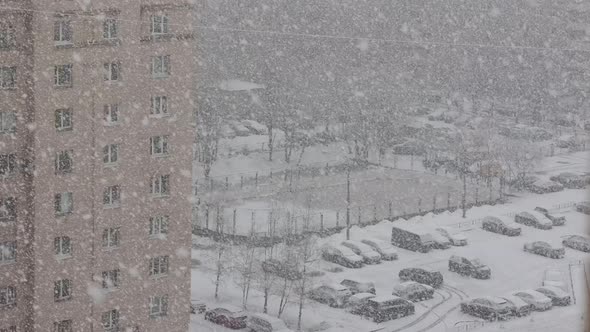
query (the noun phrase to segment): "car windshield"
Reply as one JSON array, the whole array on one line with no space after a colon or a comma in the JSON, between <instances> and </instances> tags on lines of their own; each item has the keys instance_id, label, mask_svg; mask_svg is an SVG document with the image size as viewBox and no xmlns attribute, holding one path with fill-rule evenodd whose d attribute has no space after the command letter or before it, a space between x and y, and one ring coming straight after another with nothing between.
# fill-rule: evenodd
<instances>
[{"instance_id":1,"label":"car windshield","mask_svg":"<svg viewBox=\"0 0 590 332\"><path fill-rule=\"evenodd\" d=\"M477 267L482 267L485 265L478 259L472 259L471 261L474 266Z\"/></svg>"}]
</instances>

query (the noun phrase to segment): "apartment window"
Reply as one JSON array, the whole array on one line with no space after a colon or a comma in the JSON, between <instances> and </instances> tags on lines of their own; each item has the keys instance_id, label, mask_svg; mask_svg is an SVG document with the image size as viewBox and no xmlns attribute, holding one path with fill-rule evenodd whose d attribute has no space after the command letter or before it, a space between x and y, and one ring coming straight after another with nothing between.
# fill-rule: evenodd
<instances>
[{"instance_id":1,"label":"apartment window","mask_svg":"<svg viewBox=\"0 0 590 332\"><path fill-rule=\"evenodd\" d=\"M114 270L106 271L102 272L102 288L107 289L119 288L120 278L120 272L119 268Z\"/></svg>"},{"instance_id":2,"label":"apartment window","mask_svg":"<svg viewBox=\"0 0 590 332\"><path fill-rule=\"evenodd\" d=\"M66 45L71 44L73 39L72 36L73 36L72 32L71 21L67 20L59 20L54 22L54 41L56 45Z\"/></svg>"},{"instance_id":3,"label":"apartment window","mask_svg":"<svg viewBox=\"0 0 590 332\"><path fill-rule=\"evenodd\" d=\"M168 27L169 20L167 16L162 14L158 14L160 15L152 15L151 18L151 34L154 35L158 35L165 34L169 33L169 25Z\"/></svg>"},{"instance_id":4,"label":"apartment window","mask_svg":"<svg viewBox=\"0 0 590 332\"><path fill-rule=\"evenodd\" d=\"M13 26L9 24L4 24L0 23L0 50L9 50L15 48L16 44L16 39L15 30Z\"/></svg>"},{"instance_id":5,"label":"apartment window","mask_svg":"<svg viewBox=\"0 0 590 332\"><path fill-rule=\"evenodd\" d=\"M119 122L119 105L117 104L109 104L104 106L104 120L107 125L111 124L115 124Z\"/></svg>"},{"instance_id":6,"label":"apartment window","mask_svg":"<svg viewBox=\"0 0 590 332\"><path fill-rule=\"evenodd\" d=\"M73 210L73 195L70 191L65 193L61 193L55 194L54 199L54 201L55 211L57 215L63 215L71 213Z\"/></svg>"},{"instance_id":7,"label":"apartment window","mask_svg":"<svg viewBox=\"0 0 590 332\"><path fill-rule=\"evenodd\" d=\"M110 186L105 189L103 193L103 204L106 206L115 207L120 206L121 196L121 191L120 186L116 185L114 186Z\"/></svg>"},{"instance_id":8,"label":"apartment window","mask_svg":"<svg viewBox=\"0 0 590 332\"><path fill-rule=\"evenodd\" d=\"M16 242L12 241L13 242L6 242L0 243L0 264L4 263L8 263L15 262L16 260Z\"/></svg>"},{"instance_id":9,"label":"apartment window","mask_svg":"<svg viewBox=\"0 0 590 332\"><path fill-rule=\"evenodd\" d=\"M150 114L156 116L160 116L167 115L168 113L168 100L166 96L155 96L157 97L152 97L151 102L151 107Z\"/></svg>"},{"instance_id":10,"label":"apartment window","mask_svg":"<svg viewBox=\"0 0 590 332\"><path fill-rule=\"evenodd\" d=\"M169 195L170 191L169 190L169 175L160 175L153 178L150 184L150 191L153 196L165 196Z\"/></svg>"},{"instance_id":11,"label":"apartment window","mask_svg":"<svg viewBox=\"0 0 590 332\"><path fill-rule=\"evenodd\" d=\"M56 157L55 164L56 172L61 173L70 173L72 170L73 165L72 164L73 150L67 150L56 153Z\"/></svg>"},{"instance_id":12,"label":"apartment window","mask_svg":"<svg viewBox=\"0 0 590 332\"><path fill-rule=\"evenodd\" d=\"M164 55L162 56L156 56L152 57L152 76L156 78L168 77L170 74L170 56L168 55Z\"/></svg>"},{"instance_id":13,"label":"apartment window","mask_svg":"<svg viewBox=\"0 0 590 332\"><path fill-rule=\"evenodd\" d=\"M149 231L149 235L152 237L164 237L167 235L168 231L168 223L169 217L167 216L156 216L150 218Z\"/></svg>"},{"instance_id":14,"label":"apartment window","mask_svg":"<svg viewBox=\"0 0 590 332\"><path fill-rule=\"evenodd\" d=\"M103 162L106 164L113 164L118 162L118 155L119 145L117 144L108 144L110 145L106 145L103 149Z\"/></svg>"},{"instance_id":15,"label":"apartment window","mask_svg":"<svg viewBox=\"0 0 590 332\"><path fill-rule=\"evenodd\" d=\"M17 215L16 210L16 199L13 197L9 197L4 199L0 199L0 222L5 221L11 221L15 220Z\"/></svg>"},{"instance_id":16,"label":"apartment window","mask_svg":"<svg viewBox=\"0 0 590 332\"><path fill-rule=\"evenodd\" d=\"M61 279L63 280L59 280L54 283L54 299L56 302L60 301L64 301L70 299L72 294L71 289L71 280L67 279Z\"/></svg>"},{"instance_id":17,"label":"apartment window","mask_svg":"<svg viewBox=\"0 0 590 332\"><path fill-rule=\"evenodd\" d=\"M112 62L114 63L105 63L104 66L104 80L107 81L117 81L121 79L121 67L120 63L116 62Z\"/></svg>"},{"instance_id":18,"label":"apartment window","mask_svg":"<svg viewBox=\"0 0 590 332\"><path fill-rule=\"evenodd\" d=\"M154 319L155 318L166 316L168 311L168 296L166 295L164 296L153 296L149 298L149 300L150 318Z\"/></svg>"},{"instance_id":19,"label":"apartment window","mask_svg":"<svg viewBox=\"0 0 590 332\"><path fill-rule=\"evenodd\" d=\"M0 332L17 332L17 327L15 326L11 326L7 328L0 328Z\"/></svg>"},{"instance_id":20,"label":"apartment window","mask_svg":"<svg viewBox=\"0 0 590 332\"><path fill-rule=\"evenodd\" d=\"M65 131L72 130L73 126L73 122L72 119L73 113L71 109L61 109L55 111L55 126L58 131Z\"/></svg>"},{"instance_id":21,"label":"apartment window","mask_svg":"<svg viewBox=\"0 0 590 332\"><path fill-rule=\"evenodd\" d=\"M118 247L120 243L120 230L117 226L116 228L107 228L103 230L103 234L102 238L103 246L109 248Z\"/></svg>"},{"instance_id":22,"label":"apartment window","mask_svg":"<svg viewBox=\"0 0 590 332\"><path fill-rule=\"evenodd\" d=\"M67 64L65 65L58 65L54 67L54 82L56 86L61 87L71 87L72 85L72 73L73 69L71 64Z\"/></svg>"},{"instance_id":23,"label":"apartment window","mask_svg":"<svg viewBox=\"0 0 590 332\"><path fill-rule=\"evenodd\" d=\"M7 287L1 287L0 290L0 307L17 305L16 304L16 288L14 287L9 286Z\"/></svg>"},{"instance_id":24,"label":"apartment window","mask_svg":"<svg viewBox=\"0 0 590 332\"><path fill-rule=\"evenodd\" d=\"M168 153L168 136L164 135L165 136L155 136L150 138L151 154L152 155L160 156L167 155Z\"/></svg>"},{"instance_id":25,"label":"apartment window","mask_svg":"<svg viewBox=\"0 0 590 332\"><path fill-rule=\"evenodd\" d=\"M105 331L119 331L119 311L115 309L102 313L102 324Z\"/></svg>"},{"instance_id":26,"label":"apartment window","mask_svg":"<svg viewBox=\"0 0 590 332\"><path fill-rule=\"evenodd\" d=\"M16 67L0 67L0 89L14 89L16 86Z\"/></svg>"},{"instance_id":27,"label":"apartment window","mask_svg":"<svg viewBox=\"0 0 590 332\"><path fill-rule=\"evenodd\" d=\"M54 331L52 332L73 332L72 323L72 321L70 320L61 320L63 321L55 322L54 325Z\"/></svg>"},{"instance_id":28,"label":"apartment window","mask_svg":"<svg viewBox=\"0 0 590 332\"><path fill-rule=\"evenodd\" d=\"M9 154L0 154L0 177L4 176L8 176L16 173L17 171L17 157L15 153L11 153Z\"/></svg>"},{"instance_id":29,"label":"apartment window","mask_svg":"<svg viewBox=\"0 0 590 332\"><path fill-rule=\"evenodd\" d=\"M55 255L58 256L71 256L72 250L72 245L71 240L69 237L65 236L62 236L54 238L54 247Z\"/></svg>"},{"instance_id":30,"label":"apartment window","mask_svg":"<svg viewBox=\"0 0 590 332\"><path fill-rule=\"evenodd\" d=\"M152 276L158 276L165 275L168 273L169 261L169 256L160 256L158 257L154 257L150 259L150 273L148 273Z\"/></svg>"},{"instance_id":31,"label":"apartment window","mask_svg":"<svg viewBox=\"0 0 590 332\"><path fill-rule=\"evenodd\" d=\"M16 131L16 113L14 112L0 112L0 133L12 133Z\"/></svg>"},{"instance_id":32,"label":"apartment window","mask_svg":"<svg viewBox=\"0 0 590 332\"><path fill-rule=\"evenodd\" d=\"M114 39L118 38L118 23L116 19L112 18L108 18L104 20L103 25L103 38L108 39Z\"/></svg>"}]
</instances>

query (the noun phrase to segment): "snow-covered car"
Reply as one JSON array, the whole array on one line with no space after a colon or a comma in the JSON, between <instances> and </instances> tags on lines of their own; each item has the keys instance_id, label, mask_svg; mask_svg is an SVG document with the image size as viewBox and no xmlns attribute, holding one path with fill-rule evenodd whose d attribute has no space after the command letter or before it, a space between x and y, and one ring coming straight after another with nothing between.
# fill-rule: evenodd
<instances>
[{"instance_id":1,"label":"snow-covered car","mask_svg":"<svg viewBox=\"0 0 590 332\"><path fill-rule=\"evenodd\" d=\"M584 201L582 202L576 203L575 206L576 211L589 215L590 215L590 201Z\"/></svg>"},{"instance_id":2,"label":"snow-covered car","mask_svg":"<svg viewBox=\"0 0 590 332\"><path fill-rule=\"evenodd\" d=\"M351 250L356 254L363 257L365 263L370 264L375 264L380 263L381 259L381 255L377 252L371 247L359 241L346 240L341 243L341 245L347 247Z\"/></svg>"},{"instance_id":3,"label":"snow-covered car","mask_svg":"<svg viewBox=\"0 0 590 332\"><path fill-rule=\"evenodd\" d=\"M549 310L552 306L552 300L548 297L543 294L538 292L534 290L524 290L520 291L516 291L511 294L521 299L525 302L532 305L534 310L541 311Z\"/></svg>"},{"instance_id":4,"label":"snow-covered car","mask_svg":"<svg viewBox=\"0 0 590 332\"><path fill-rule=\"evenodd\" d=\"M552 228L552 222L546 217L542 214L536 211L525 211L515 214L515 222L525 225L534 227L539 229L548 230Z\"/></svg>"},{"instance_id":5,"label":"snow-covered car","mask_svg":"<svg viewBox=\"0 0 590 332\"><path fill-rule=\"evenodd\" d=\"M292 332L292 330L287 327L283 321L276 317L261 313L256 313L249 316L246 322L247 329L252 332Z\"/></svg>"},{"instance_id":6,"label":"snow-covered car","mask_svg":"<svg viewBox=\"0 0 590 332\"><path fill-rule=\"evenodd\" d=\"M415 308L413 303L399 297L391 295L392 296L380 296L369 299L365 304L363 304L359 311L362 316L367 317L378 323L411 315L415 313Z\"/></svg>"},{"instance_id":7,"label":"snow-covered car","mask_svg":"<svg viewBox=\"0 0 590 332\"><path fill-rule=\"evenodd\" d=\"M393 290L392 295L398 296L407 300L414 302L432 299L434 294L434 288L428 285L423 284L412 281L408 281L395 285Z\"/></svg>"},{"instance_id":8,"label":"snow-covered car","mask_svg":"<svg viewBox=\"0 0 590 332\"><path fill-rule=\"evenodd\" d=\"M543 286L536 289L536 291L546 296L551 299L553 306L568 306L571 302L571 298L569 294L562 289L554 286Z\"/></svg>"},{"instance_id":9,"label":"snow-covered car","mask_svg":"<svg viewBox=\"0 0 590 332\"><path fill-rule=\"evenodd\" d=\"M451 243L449 239L438 232L435 231L431 233L431 237L434 241L434 245L433 248L436 249L448 249L451 247Z\"/></svg>"},{"instance_id":10,"label":"snow-covered car","mask_svg":"<svg viewBox=\"0 0 590 332\"><path fill-rule=\"evenodd\" d=\"M369 239L365 239L361 240L361 242L373 248L377 252L381 255L382 260L394 260L398 258L398 254L395 248L389 242L371 238Z\"/></svg>"},{"instance_id":11,"label":"snow-covered car","mask_svg":"<svg viewBox=\"0 0 590 332\"><path fill-rule=\"evenodd\" d=\"M266 135L268 132L267 127L260 123L256 121L252 120L244 120L240 122L243 125L247 128L252 132L259 135Z\"/></svg>"},{"instance_id":12,"label":"snow-covered car","mask_svg":"<svg viewBox=\"0 0 590 332\"><path fill-rule=\"evenodd\" d=\"M578 235L570 235L563 238L562 244L566 247L585 252L590 252L590 238Z\"/></svg>"},{"instance_id":13,"label":"snow-covered car","mask_svg":"<svg viewBox=\"0 0 590 332\"><path fill-rule=\"evenodd\" d=\"M324 260L332 262L346 267L353 268L359 268L363 266L364 258L356 254L349 248L341 245L329 245L329 244L322 247L322 257Z\"/></svg>"},{"instance_id":14,"label":"snow-covered car","mask_svg":"<svg viewBox=\"0 0 590 332\"><path fill-rule=\"evenodd\" d=\"M435 229L437 232L449 240L452 245L457 246L463 246L467 245L467 237L461 232L455 230L450 227L439 227Z\"/></svg>"},{"instance_id":15,"label":"snow-covered car","mask_svg":"<svg viewBox=\"0 0 590 332\"><path fill-rule=\"evenodd\" d=\"M442 274L438 271L423 267L418 268L405 268L401 270L398 274L399 279L402 281L414 281L419 283L428 285L435 288L440 286L443 282L443 278Z\"/></svg>"},{"instance_id":16,"label":"snow-covered car","mask_svg":"<svg viewBox=\"0 0 590 332\"><path fill-rule=\"evenodd\" d=\"M238 307L230 305L219 305L205 312L205 320L208 320L216 324L232 329L242 329L246 327L247 313L242 309Z\"/></svg>"},{"instance_id":17,"label":"snow-covered car","mask_svg":"<svg viewBox=\"0 0 590 332\"><path fill-rule=\"evenodd\" d=\"M201 300L191 299L191 303L190 308L191 313L196 314L201 314L205 312L206 310L206 303Z\"/></svg>"},{"instance_id":18,"label":"snow-covered car","mask_svg":"<svg viewBox=\"0 0 590 332\"><path fill-rule=\"evenodd\" d=\"M370 299L376 297L376 295L371 293L358 293L349 297L348 302L347 300L347 305L349 308L349 312L353 314L361 314L363 305Z\"/></svg>"},{"instance_id":19,"label":"snow-covered car","mask_svg":"<svg viewBox=\"0 0 590 332\"><path fill-rule=\"evenodd\" d=\"M477 279L487 279L491 278L491 270L489 266L485 265L478 259L471 259L455 255L452 255L449 260L448 267L449 265L449 271L453 272L457 272L461 274L466 275L473 277Z\"/></svg>"},{"instance_id":20,"label":"snow-covered car","mask_svg":"<svg viewBox=\"0 0 590 332\"><path fill-rule=\"evenodd\" d=\"M535 209L534 210L542 214L547 218L552 221L552 225L555 226L561 226L565 225L566 220L565 216L556 216L550 213L547 209L540 207L535 207Z\"/></svg>"},{"instance_id":21,"label":"snow-covered car","mask_svg":"<svg viewBox=\"0 0 590 332\"><path fill-rule=\"evenodd\" d=\"M564 172L554 176L550 177L550 180L558 182L567 188L572 189L581 189L585 187L586 183L584 178L580 175L569 172Z\"/></svg>"},{"instance_id":22,"label":"snow-covered car","mask_svg":"<svg viewBox=\"0 0 590 332\"><path fill-rule=\"evenodd\" d=\"M563 258L565 254L565 249L562 247L555 247L547 242L543 241L535 241L529 242L524 244L523 249L524 251L551 258L556 259Z\"/></svg>"},{"instance_id":23,"label":"snow-covered car","mask_svg":"<svg viewBox=\"0 0 590 332\"><path fill-rule=\"evenodd\" d=\"M541 194L556 192L561 191L565 188L564 187L563 185L557 182L549 180L538 180L527 186L528 190L534 193Z\"/></svg>"},{"instance_id":24,"label":"snow-covered car","mask_svg":"<svg viewBox=\"0 0 590 332\"><path fill-rule=\"evenodd\" d=\"M352 294L350 290L346 287L340 284L334 283L320 286L311 290L308 294L309 298L310 298L322 303L325 303L332 307L343 307L347 303L348 299Z\"/></svg>"},{"instance_id":25,"label":"snow-covered car","mask_svg":"<svg viewBox=\"0 0 590 332\"><path fill-rule=\"evenodd\" d=\"M373 282L365 281L361 281L349 279L344 279L344 280L340 282L340 284L346 287L350 290L353 295L359 293L369 293L376 294L376 291L375 286Z\"/></svg>"},{"instance_id":26,"label":"snow-covered car","mask_svg":"<svg viewBox=\"0 0 590 332\"><path fill-rule=\"evenodd\" d=\"M512 307L512 311L513 309L512 315L519 317L521 317L529 315L533 309L532 305L527 303L520 298L516 296L512 295L508 294L510 295L505 295L500 298L502 298L508 302Z\"/></svg>"},{"instance_id":27,"label":"snow-covered car","mask_svg":"<svg viewBox=\"0 0 590 332\"><path fill-rule=\"evenodd\" d=\"M545 271L544 277L543 279L542 286L550 286L557 287L563 290L563 291L567 291L568 287L566 282L566 278L564 272L558 270L550 269Z\"/></svg>"},{"instance_id":28,"label":"snow-covered car","mask_svg":"<svg viewBox=\"0 0 590 332\"><path fill-rule=\"evenodd\" d=\"M250 135L250 133L249 129L237 121L229 121L229 124L234 131L238 136L246 136Z\"/></svg>"},{"instance_id":29,"label":"snow-covered car","mask_svg":"<svg viewBox=\"0 0 590 332\"><path fill-rule=\"evenodd\" d=\"M509 236L517 236L521 234L521 227L516 223L507 219L508 218L502 217L488 216L483 218L482 223L482 229L492 232Z\"/></svg>"},{"instance_id":30,"label":"snow-covered car","mask_svg":"<svg viewBox=\"0 0 590 332\"><path fill-rule=\"evenodd\" d=\"M489 296L487 297L482 297L469 300L461 303L460 305L461 311L470 315L491 321L498 320L506 320L512 315L513 309L512 305L502 298Z\"/></svg>"}]
</instances>

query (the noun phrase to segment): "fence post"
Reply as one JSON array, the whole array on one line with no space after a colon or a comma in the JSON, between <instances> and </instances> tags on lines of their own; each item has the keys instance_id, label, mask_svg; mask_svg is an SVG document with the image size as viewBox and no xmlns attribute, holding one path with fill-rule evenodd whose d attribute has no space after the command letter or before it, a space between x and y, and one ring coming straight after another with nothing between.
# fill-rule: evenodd
<instances>
[{"instance_id":1,"label":"fence post","mask_svg":"<svg viewBox=\"0 0 590 332\"><path fill-rule=\"evenodd\" d=\"M375 223L377 220L377 211L376 204L374 204L373 207L373 219Z\"/></svg>"},{"instance_id":2,"label":"fence post","mask_svg":"<svg viewBox=\"0 0 590 332\"><path fill-rule=\"evenodd\" d=\"M228 190L229 185L228 181L228 177L226 177L225 180L225 190Z\"/></svg>"},{"instance_id":3,"label":"fence post","mask_svg":"<svg viewBox=\"0 0 590 332\"><path fill-rule=\"evenodd\" d=\"M324 218L323 213L320 213L320 229L323 233L324 227Z\"/></svg>"},{"instance_id":4,"label":"fence post","mask_svg":"<svg viewBox=\"0 0 590 332\"><path fill-rule=\"evenodd\" d=\"M213 191L214 187L214 183L213 178L210 178L210 191Z\"/></svg>"},{"instance_id":5,"label":"fence post","mask_svg":"<svg viewBox=\"0 0 590 332\"><path fill-rule=\"evenodd\" d=\"M205 217L206 225L206 229L209 230L209 204L206 204Z\"/></svg>"},{"instance_id":6,"label":"fence post","mask_svg":"<svg viewBox=\"0 0 590 332\"><path fill-rule=\"evenodd\" d=\"M243 189L243 183L244 183L243 179L243 175L241 175L240 178L240 188Z\"/></svg>"},{"instance_id":7,"label":"fence post","mask_svg":"<svg viewBox=\"0 0 590 332\"><path fill-rule=\"evenodd\" d=\"M236 214L237 212L235 208L234 207L233 214L233 233L235 236L236 232Z\"/></svg>"},{"instance_id":8,"label":"fence post","mask_svg":"<svg viewBox=\"0 0 590 332\"><path fill-rule=\"evenodd\" d=\"M451 195L449 191L447 194L447 210L450 210L451 204L450 206Z\"/></svg>"},{"instance_id":9,"label":"fence post","mask_svg":"<svg viewBox=\"0 0 590 332\"><path fill-rule=\"evenodd\" d=\"M258 172L256 172L255 179L255 186L258 187Z\"/></svg>"},{"instance_id":10,"label":"fence post","mask_svg":"<svg viewBox=\"0 0 590 332\"><path fill-rule=\"evenodd\" d=\"M436 194L434 194L433 199L433 212L436 211Z\"/></svg>"},{"instance_id":11,"label":"fence post","mask_svg":"<svg viewBox=\"0 0 590 332\"><path fill-rule=\"evenodd\" d=\"M359 205L358 210L358 224L360 227L361 223L361 216L362 210L361 212L361 208Z\"/></svg>"},{"instance_id":12,"label":"fence post","mask_svg":"<svg viewBox=\"0 0 590 332\"><path fill-rule=\"evenodd\" d=\"M411 159L411 170L415 169L414 168L414 158L413 153L410 155Z\"/></svg>"},{"instance_id":13,"label":"fence post","mask_svg":"<svg viewBox=\"0 0 590 332\"><path fill-rule=\"evenodd\" d=\"M216 206L216 224L217 232L221 234L223 234L223 226L221 222L220 221L220 208L218 203Z\"/></svg>"},{"instance_id":14,"label":"fence post","mask_svg":"<svg viewBox=\"0 0 590 332\"><path fill-rule=\"evenodd\" d=\"M388 211L389 217L388 215L390 222L392 218L392 203L393 202L389 201L388 206Z\"/></svg>"},{"instance_id":15,"label":"fence post","mask_svg":"<svg viewBox=\"0 0 590 332\"><path fill-rule=\"evenodd\" d=\"M477 206L479 202L478 196L479 190L477 189L479 189L476 185L475 192L475 206Z\"/></svg>"},{"instance_id":16,"label":"fence post","mask_svg":"<svg viewBox=\"0 0 590 332\"><path fill-rule=\"evenodd\" d=\"M337 210L336 215L336 227L339 227L339 213Z\"/></svg>"},{"instance_id":17,"label":"fence post","mask_svg":"<svg viewBox=\"0 0 590 332\"><path fill-rule=\"evenodd\" d=\"M273 173L271 168L270 173L270 177L272 180L273 176Z\"/></svg>"},{"instance_id":18,"label":"fence post","mask_svg":"<svg viewBox=\"0 0 590 332\"><path fill-rule=\"evenodd\" d=\"M418 212L421 213L422 213L422 207L421 209L422 203L422 198L419 198L418 203Z\"/></svg>"},{"instance_id":19,"label":"fence post","mask_svg":"<svg viewBox=\"0 0 590 332\"><path fill-rule=\"evenodd\" d=\"M284 180L286 183L288 176L288 174L289 170L287 169L285 169Z\"/></svg>"}]
</instances>

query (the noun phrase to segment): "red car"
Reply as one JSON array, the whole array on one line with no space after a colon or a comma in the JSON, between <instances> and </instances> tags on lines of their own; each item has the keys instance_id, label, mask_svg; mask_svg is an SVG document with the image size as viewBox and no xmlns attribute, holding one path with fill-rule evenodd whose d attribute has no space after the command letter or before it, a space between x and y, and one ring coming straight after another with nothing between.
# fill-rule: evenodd
<instances>
[{"instance_id":1,"label":"red car","mask_svg":"<svg viewBox=\"0 0 590 332\"><path fill-rule=\"evenodd\" d=\"M223 306L219 306L207 311L205 314L205 319L228 328L235 329L241 329L246 328L246 323L247 315L245 311L238 307L227 305Z\"/></svg>"}]
</instances>

